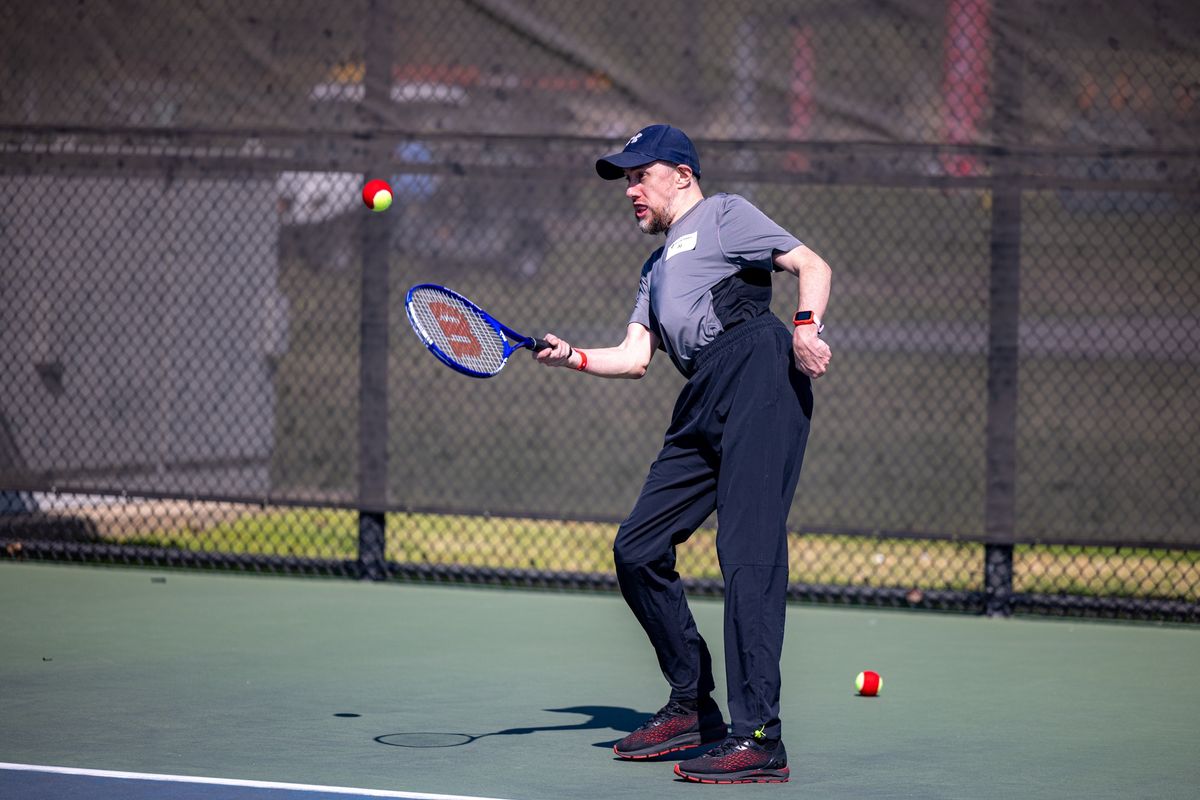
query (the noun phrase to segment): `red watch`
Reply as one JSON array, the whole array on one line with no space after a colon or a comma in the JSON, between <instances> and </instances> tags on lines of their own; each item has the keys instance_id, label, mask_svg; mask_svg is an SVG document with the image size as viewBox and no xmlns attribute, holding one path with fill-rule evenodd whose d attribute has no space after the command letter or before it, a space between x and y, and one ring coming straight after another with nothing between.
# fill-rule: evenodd
<instances>
[{"instance_id":1,"label":"red watch","mask_svg":"<svg viewBox=\"0 0 1200 800\"><path fill-rule=\"evenodd\" d=\"M804 311L797 311L794 316L793 321L795 326L808 325L813 325L817 326L817 334L823 333L824 327L820 320L813 311L809 310Z\"/></svg>"}]
</instances>

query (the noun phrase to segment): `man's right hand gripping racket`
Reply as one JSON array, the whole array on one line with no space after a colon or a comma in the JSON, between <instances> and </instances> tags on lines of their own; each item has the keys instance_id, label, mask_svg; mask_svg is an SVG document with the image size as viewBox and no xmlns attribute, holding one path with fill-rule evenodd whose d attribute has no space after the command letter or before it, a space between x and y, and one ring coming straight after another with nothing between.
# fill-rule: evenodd
<instances>
[{"instance_id":1,"label":"man's right hand gripping racket","mask_svg":"<svg viewBox=\"0 0 1200 800\"><path fill-rule=\"evenodd\" d=\"M406 313L414 330L431 353L448 366L461 373L475 378L488 378L498 373L516 349L527 348L539 352L552 346L543 340L525 336L500 323L469 300L456 292L435 284L418 284L408 291L405 304Z\"/></svg>"}]
</instances>

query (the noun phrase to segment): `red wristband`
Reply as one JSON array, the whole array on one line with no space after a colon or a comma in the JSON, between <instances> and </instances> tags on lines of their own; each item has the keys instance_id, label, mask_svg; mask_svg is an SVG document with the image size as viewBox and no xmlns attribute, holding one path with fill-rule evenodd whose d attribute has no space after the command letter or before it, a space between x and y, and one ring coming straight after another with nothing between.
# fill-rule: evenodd
<instances>
[{"instance_id":1,"label":"red wristband","mask_svg":"<svg viewBox=\"0 0 1200 800\"><path fill-rule=\"evenodd\" d=\"M578 349L574 350L581 356L581 361L579 365L576 369L578 371L585 371L588 361L587 356L585 351Z\"/></svg>"}]
</instances>

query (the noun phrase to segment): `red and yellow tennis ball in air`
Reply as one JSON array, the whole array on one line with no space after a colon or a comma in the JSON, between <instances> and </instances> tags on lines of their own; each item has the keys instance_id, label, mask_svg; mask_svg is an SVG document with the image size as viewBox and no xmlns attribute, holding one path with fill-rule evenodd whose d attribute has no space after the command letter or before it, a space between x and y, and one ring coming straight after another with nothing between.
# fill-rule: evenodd
<instances>
[{"instance_id":1,"label":"red and yellow tennis ball in air","mask_svg":"<svg viewBox=\"0 0 1200 800\"><path fill-rule=\"evenodd\" d=\"M880 692L882 688L882 677L876 672L867 670L857 674L855 685L860 695L867 696L877 696Z\"/></svg>"},{"instance_id":2,"label":"red and yellow tennis ball in air","mask_svg":"<svg viewBox=\"0 0 1200 800\"><path fill-rule=\"evenodd\" d=\"M390 207L393 197L391 188L387 182L379 179L375 179L368 182L364 187L362 193L363 200L367 207L376 212L383 212Z\"/></svg>"}]
</instances>

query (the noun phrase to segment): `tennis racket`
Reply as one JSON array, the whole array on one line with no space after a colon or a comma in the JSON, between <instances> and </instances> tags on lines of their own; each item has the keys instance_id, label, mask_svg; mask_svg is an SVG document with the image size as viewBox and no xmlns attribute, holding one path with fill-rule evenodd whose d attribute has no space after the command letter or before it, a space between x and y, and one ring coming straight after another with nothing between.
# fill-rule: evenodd
<instances>
[{"instance_id":1,"label":"tennis racket","mask_svg":"<svg viewBox=\"0 0 1200 800\"><path fill-rule=\"evenodd\" d=\"M551 348L550 344L541 339L524 336L499 322L465 297L447 288L433 284L419 284L408 290L405 303L406 314L414 330L431 353L448 366L461 373L475 378L487 378L496 374L503 368L511 354L518 349L528 348L536 352Z\"/></svg>"}]
</instances>

